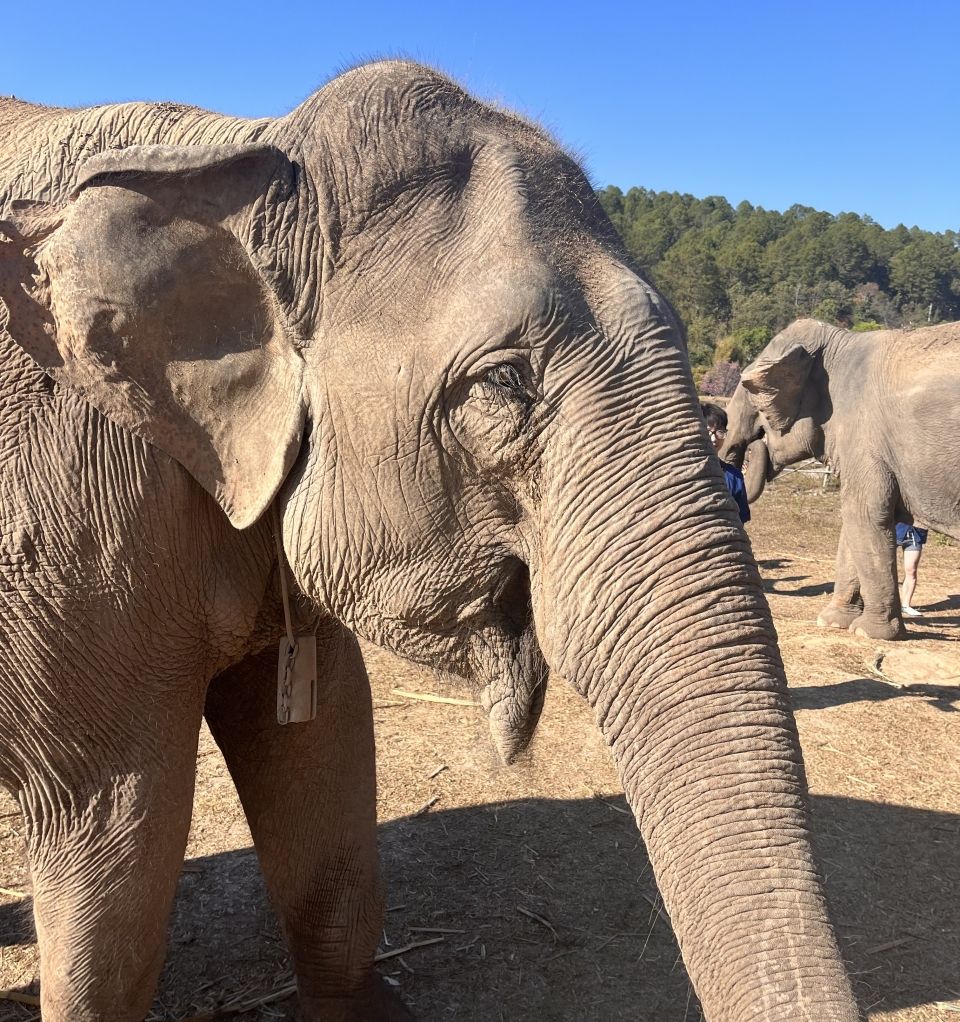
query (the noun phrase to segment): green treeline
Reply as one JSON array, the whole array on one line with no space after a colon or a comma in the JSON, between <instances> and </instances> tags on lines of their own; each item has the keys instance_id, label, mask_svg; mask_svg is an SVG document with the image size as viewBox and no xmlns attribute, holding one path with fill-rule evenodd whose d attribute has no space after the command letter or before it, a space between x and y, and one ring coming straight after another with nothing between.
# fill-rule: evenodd
<instances>
[{"instance_id":1,"label":"green treeline","mask_svg":"<svg viewBox=\"0 0 960 1022\"><path fill-rule=\"evenodd\" d=\"M868 218L845 212L836 216L797 204L781 214L743 202L735 208L722 197L695 198L691 195L631 188L626 194L613 185L599 192L600 201L640 266L673 303L687 326L691 363L704 368L715 362L748 362L776 332L798 317L809 316L860 330L960 319L960 232L936 233L900 226L888 231Z\"/></svg>"}]
</instances>

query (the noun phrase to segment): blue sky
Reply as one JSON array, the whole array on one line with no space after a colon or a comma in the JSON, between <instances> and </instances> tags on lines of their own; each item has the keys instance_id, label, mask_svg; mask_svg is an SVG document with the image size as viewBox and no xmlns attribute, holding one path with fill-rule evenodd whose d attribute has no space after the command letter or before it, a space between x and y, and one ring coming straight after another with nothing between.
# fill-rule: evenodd
<instances>
[{"instance_id":1,"label":"blue sky","mask_svg":"<svg viewBox=\"0 0 960 1022\"><path fill-rule=\"evenodd\" d=\"M244 116L283 114L339 69L372 56L406 55L440 67L481 96L498 100L541 120L582 157L594 183L682 191L783 209L797 202L834 213L849 211L870 215L881 224L960 230L960 5L952 2L784 2L673 3L458 2L232 2L78 3L5 4L0 91L47 104L82 105L128 99L173 99Z\"/></svg>"}]
</instances>

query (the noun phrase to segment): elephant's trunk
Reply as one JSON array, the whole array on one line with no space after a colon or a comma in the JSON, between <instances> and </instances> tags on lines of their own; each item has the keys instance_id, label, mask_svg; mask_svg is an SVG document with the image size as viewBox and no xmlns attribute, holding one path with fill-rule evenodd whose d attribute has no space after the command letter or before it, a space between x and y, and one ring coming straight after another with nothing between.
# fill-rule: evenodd
<instances>
[{"instance_id":1,"label":"elephant's trunk","mask_svg":"<svg viewBox=\"0 0 960 1022\"><path fill-rule=\"evenodd\" d=\"M763 494L766 483L771 476L771 462L767 445L763 438L751 442L746 450L743 466L745 484L748 502L753 503Z\"/></svg>"},{"instance_id":2,"label":"elephant's trunk","mask_svg":"<svg viewBox=\"0 0 960 1022\"><path fill-rule=\"evenodd\" d=\"M534 609L547 661L592 703L641 831L692 980L710 1021L853 1022L859 1017L833 935L810 846L802 761L773 626L744 533L727 500L721 476L699 430L694 397L676 346L649 340L641 352L595 387L584 387L579 409L566 408L569 427L551 474L550 519L541 524L543 556L534 576ZM658 381L625 429L622 411L625 381L628 394L639 378Z\"/></svg>"}]
</instances>

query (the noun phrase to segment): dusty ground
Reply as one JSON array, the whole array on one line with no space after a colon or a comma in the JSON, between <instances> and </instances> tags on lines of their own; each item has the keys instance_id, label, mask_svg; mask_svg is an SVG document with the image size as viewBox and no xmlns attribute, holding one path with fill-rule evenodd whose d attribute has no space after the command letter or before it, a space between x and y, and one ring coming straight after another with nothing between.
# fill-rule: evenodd
<instances>
[{"instance_id":1,"label":"dusty ground","mask_svg":"<svg viewBox=\"0 0 960 1022\"><path fill-rule=\"evenodd\" d=\"M473 707L410 701L390 692L394 687L436 692L432 677L371 649L379 750L381 839L389 907L381 950L443 938L384 961L382 968L424 1022L447 1020L631 1020L670 1022L700 1019L641 845L586 707L559 683L550 691L541 729L528 762L506 770L495 763L483 721ZM872 1019L917 1022L960 1019L960 650L960 547L933 542L926 548L916 602L928 610L905 643L881 643L817 629L813 619L830 588L838 496L822 493L810 476L791 473L777 482L757 506L750 529L779 630L808 765L818 842L833 910L862 1003ZM196 814L171 933L170 954L153 1020L216 1019L218 1006L262 1002L237 1019L292 1019L291 998L265 1000L288 984L284 953L264 898L246 828L218 753L206 735L201 746ZM0 800L0 987L34 990L37 962L28 919L29 885L13 803ZM38 1018L36 1007L0 1003L0 1021Z\"/></svg>"}]
</instances>

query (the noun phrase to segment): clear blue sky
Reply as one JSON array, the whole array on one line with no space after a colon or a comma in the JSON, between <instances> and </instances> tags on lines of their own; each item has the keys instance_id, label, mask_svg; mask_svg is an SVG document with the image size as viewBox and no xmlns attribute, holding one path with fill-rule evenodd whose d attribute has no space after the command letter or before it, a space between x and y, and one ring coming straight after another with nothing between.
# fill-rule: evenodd
<instances>
[{"instance_id":1,"label":"clear blue sky","mask_svg":"<svg viewBox=\"0 0 960 1022\"><path fill-rule=\"evenodd\" d=\"M145 3L54 1L4 4L0 91L51 104L82 105L125 99L172 99L250 117L284 113L340 68L377 55L405 55L437 66L483 97L496 99L539 119L582 156L594 184L645 187L727 197L781 210L797 202L834 213L850 211L869 215L885 226L916 225L931 230L960 229L960 5L954 0L794 2L579 2L544 0L501 2L322 2L163 0Z\"/></svg>"}]
</instances>

